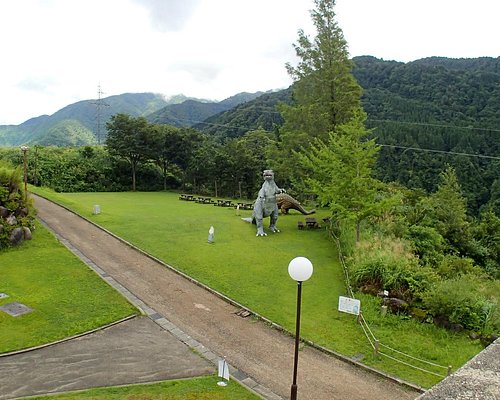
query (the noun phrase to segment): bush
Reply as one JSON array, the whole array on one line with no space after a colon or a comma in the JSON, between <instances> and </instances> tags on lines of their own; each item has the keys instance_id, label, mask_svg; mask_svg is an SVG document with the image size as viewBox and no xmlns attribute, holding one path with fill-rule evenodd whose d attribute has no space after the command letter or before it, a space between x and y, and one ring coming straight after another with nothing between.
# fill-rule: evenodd
<instances>
[{"instance_id":1,"label":"bush","mask_svg":"<svg viewBox=\"0 0 500 400\"><path fill-rule=\"evenodd\" d=\"M11 235L14 230L19 227L24 227L33 228L34 210L24 193L23 189L21 168L15 169L4 163L0 165L0 211L1 215L0 220L0 249L11 246Z\"/></svg>"},{"instance_id":2,"label":"bush","mask_svg":"<svg viewBox=\"0 0 500 400\"><path fill-rule=\"evenodd\" d=\"M498 312L498 298L493 296L484 294L484 287L487 283L474 275L466 274L450 280L441 281L423 295L423 304L433 316L435 319L444 317L452 324L460 324L466 329L472 330L477 332L486 333L498 332L500 328Z\"/></svg>"},{"instance_id":3,"label":"bush","mask_svg":"<svg viewBox=\"0 0 500 400\"><path fill-rule=\"evenodd\" d=\"M449 279L458 277L458 276L470 274L471 275L481 275L482 272L480 268L476 267L472 259L455 255L446 255L443 259L439 265L437 269L438 274L443 277Z\"/></svg>"},{"instance_id":4,"label":"bush","mask_svg":"<svg viewBox=\"0 0 500 400\"><path fill-rule=\"evenodd\" d=\"M365 242L357 247L355 257L349 262L354 285L364 291L374 291L387 290L400 297L408 301L419 299L422 293L437 280L437 276L431 269L419 266L418 262L408 249L408 243L397 239L385 240L377 239L371 243Z\"/></svg>"},{"instance_id":5,"label":"bush","mask_svg":"<svg viewBox=\"0 0 500 400\"><path fill-rule=\"evenodd\" d=\"M442 260L445 247L445 243L444 239L434 228L426 226L413 225L409 227L406 237L412 244L416 255L421 259L421 264L436 267Z\"/></svg>"}]
</instances>

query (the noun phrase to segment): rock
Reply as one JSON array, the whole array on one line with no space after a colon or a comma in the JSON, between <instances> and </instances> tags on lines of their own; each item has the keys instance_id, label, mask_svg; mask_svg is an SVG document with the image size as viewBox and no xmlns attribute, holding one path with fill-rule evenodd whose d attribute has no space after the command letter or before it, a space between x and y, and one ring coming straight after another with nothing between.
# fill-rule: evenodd
<instances>
[{"instance_id":1,"label":"rock","mask_svg":"<svg viewBox=\"0 0 500 400\"><path fill-rule=\"evenodd\" d=\"M0 217L2 218L6 218L9 214L9 210L6 208L2 206L0 206Z\"/></svg>"},{"instance_id":2,"label":"rock","mask_svg":"<svg viewBox=\"0 0 500 400\"><path fill-rule=\"evenodd\" d=\"M17 212L17 216L23 218L21 217L25 217L28 216L29 212L27 208L25 207L23 208L18 210Z\"/></svg>"},{"instance_id":3,"label":"rock","mask_svg":"<svg viewBox=\"0 0 500 400\"><path fill-rule=\"evenodd\" d=\"M1 223L0 226L0 234L3 233L4 227Z\"/></svg>"},{"instance_id":4,"label":"rock","mask_svg":"<svg viewBox=\"0 0 500 400\"><path fill-rule=\"evenodd\" d=\"M409 304L405 301L397 298L390 297L392 298L384 298L383 301L383 305L387 306L390 310L391 312L396 314L403 313L407 313Z\"/></svg>"},{"instance_id":5,"label":"rock","mask_svg":"<svg viewBox=\"0 0 500 400\"><path fill-rule=\"evenodd\" d=\"M23 227L23 232L25 241L26 240L31 240L32 238L32 233L29 227Z\"/></svg>"},{"instance_id":6,"label":"rock","mask_svg":"<svg viewBox=\"0 0 500 400\"><path fill-rule=\"evenodd\" d=\"M16 227L12 232L10 238L10 243L14 246L20 244L22 241L24 236L24 232L22 227Z\"/></svg>"},{"instance_id":7,"label":"rock","mask_svg":"<svg viewBox=\"0 0 500 400\"><path fill-rule=\"evenodd\" d=\"M11 215L10 216L6 218L6 222L10 225L17 225L17 220L16 218L13 214Z\"/></svg>"}]
</instances>

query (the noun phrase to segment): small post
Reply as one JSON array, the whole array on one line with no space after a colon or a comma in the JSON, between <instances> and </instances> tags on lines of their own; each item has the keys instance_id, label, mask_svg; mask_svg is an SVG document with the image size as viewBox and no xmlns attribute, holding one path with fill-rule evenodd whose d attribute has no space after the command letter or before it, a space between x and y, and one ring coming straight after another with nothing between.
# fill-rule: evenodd
<instances>
[{"instance_id":1,"label":"small post","mask_svg":"<svg viewBox=\"0 0 500 400\"><path fill-rule=\"evenodd\" d=\"M379 340L375 339L374 344L374 357L377 358L378 358L379 346L379 342L380 344Z\"/></svg>"},{"instance_id":2,"label":"small post","mask_svg":"<svg viewBox=\"0 0 500 400\"><path fill-rule=\"evenodd\" d=\"M209 230L208 237L208 243L214 243L214 228L212 225Z\"/></svg>"},{"instance_id":3,"label":"small post","mask_svg":"<svg viewBox=\"0 0 500 400\"><path fill-rule=\"evenodd\" d=\"M449 364L447 372L447 376L450 376L452 372L452 366L450 365Z\"/></svg>"},{"instance_id":4,"label":"small post","mask_svg":"<svg viewBox=\"0 0 500 400\"><path fill-rule=\"evenodd\" d=\"M27 152L29 148L29 147L24 145L20 147L23 153L24 179L24 191L25 197L27 200Z\"/></svg>"}]
</instances>

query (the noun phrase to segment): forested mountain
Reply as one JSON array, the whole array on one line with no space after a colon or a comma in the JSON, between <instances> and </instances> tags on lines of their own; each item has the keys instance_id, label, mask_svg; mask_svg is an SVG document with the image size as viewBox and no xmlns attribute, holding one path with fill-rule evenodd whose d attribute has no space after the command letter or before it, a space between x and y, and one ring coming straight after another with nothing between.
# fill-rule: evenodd
<instances>
[{"instance_id":1,"label":"forested mountain","mask_svg":"<svg viewBox=\"0 0 500 400\"><path fill-rule=\"evenodd\" d=\"M381 60L370 56L354 57L354 75L364 91L362 100L363 106L368 115L368 124L379 144L383 145L377 168L379 177L385 181L397 181L409 187L419 187L431 191L435 190L441 172L446 164L453 166L456 170L471 210L477 212L481 206L489 202L500 202L500 58L454 59L435 57L423 59L408 63ZM247 131L262 127L271 132L274 126L282 122L276 108L278 101L292 102L291 93L289 90L264 95L253 101L207 119L204 124L197 124L197 128L218 138L243 136Z\"/></svg>"},{"instance_id":2,"label":"forested mountain","mask_svg":"<svg viewBox=\"0 0 500 400\"><path fill-rule=\"evenodd\" d=\"M370 57L354 58L356 67L354 73L358 81L364 89L363 106L368 115L368 123L380 144L384 145L378 161L379 177L386 181L398 181L409 187L421 187L431 191L435 189L440 171L448 164L454 167L467 198L470 210L478 211L484 203L498 201L500 180L500 58L457 59L429 58L405 64L391 61L385 61Z\"/></svg>"},{"instance_id":3,"label":"forested mountain","mask_svg":"<svg viewBox=\"0 0 500 400\"><path fill-rule=\"evenodd\" d=\"M22 144L37 144L63 146L79 146L103 142L106 135L106 129L105 125L112 115L120 113L127 114L134 117L139 116L146 116L150 122L180 126L190 126L200 122L213 115L229 109L260 96L262 92L255 93L240 93L219 102L189 98L183 95L177 95L165 100L162 95L151 93L129 93L107 97L100 100L85 100L67 106L50 116L46 115L30 119L19 125L0 126L0 146L16 146ZM101 137L96 138L98 130ZM98 119L100 124L98 129Z\"/></svg>"},{"instance_id":4,"label":"forested mountain","mask_svg":"<svg viewBox=\"0 0 500 400\"><path fill-rule=\"evenodd\" d=\"M135 116L141 116L149 114L168 104L166 100L160 94L146 93L128 93L120 95L112 96L101 99L99 107L97 107L98 100L85 100L67 106L50 116L46 115L30 119L19 125L0 126L0 146L14 146L22 144L38 144L64 146L75 146L98 143L96 136L98 117L98 108L100 109L101 132L104 138L105 132L105 124L111 116L117 113L125 113Z\"/></svg>"},{"instance_id":5,"label":"forested mountain","mask_svg":"<svg viewBox=\"0 0 500 400\"><path fill-rule=\"evenodd\" d=\"M194 128L199 130L219 139L240 137L250 130L261 128L268 131L272 131L276 126L280 126L283 122L282 118L276 107L279 102L291 102L291 89L267 93L260 96L251 101L246 102L239 105L226 111L208 118L201 123L194 125Z\"/></svg>"},{"instance_id":6,"label":"forested mountain","mask_svg":"<svg viewBox=\"0 0 500 400\"><path fill-rule=\"evenodd\" d=\"M153 123L166 124L181 127L191 126L199 123L214 115L225 111L237 106L242 103L250 101L262 95L262 92L250 93L243 92L219 102L204 101L193 99L189 99L181 103L168 105L161 109L147 116L148 120Z\"/></svg>"}]
</instances>

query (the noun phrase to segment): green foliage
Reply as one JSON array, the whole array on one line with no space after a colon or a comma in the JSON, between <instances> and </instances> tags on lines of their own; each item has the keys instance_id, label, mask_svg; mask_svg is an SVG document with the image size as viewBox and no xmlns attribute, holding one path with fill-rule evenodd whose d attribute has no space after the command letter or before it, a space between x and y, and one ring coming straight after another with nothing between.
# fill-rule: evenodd
<instances>
[{"instance_id":1,"label":"green foliage","mask_svg":"<svg viewBox=\"0 0 500 400\"><path fill-rule=\"evenodd\" d=\"M335 0L314 0L315 8L310 13L317 32L313 41L300 29L298 43L294 45L299 62L297 66L287 65L288 72L294 81L293 89L293 103L289 105L282 103L279 108L284 120L283 126L280 130L280 148L282 152L278 170L283 173L285 178L299 186L303 177L300 170L296 169L298 151L308 150L313 137L325 143L330 139L329 135L342 125L346 125L353 119L358 119L361 112L361 97L362 91L351 73L352 63L349 59L347 45L342 32L335 19Z\"/></svg>"},{"instance_id":2,"label":"green foliage","mask_svg":"<svg viewBox=\"0 0 500 400\"><path fill-rule=\"evenodd\" d=\"M428 287L438 280L437 276L431 269L419 266L417 260L411 253L403 240L374 238L372 242L363 241L357 246L354 257L349 263L353 284L364 291L375 292L382 290L388 290L409 301L419 299Z\"/></svg>"},{"instance_id":3,"label":"green foliage","mask_svg":"<svg viewBox=\"0 0 500 400\"><path fill-rule=\"evenodd\" d=\"M130 164L132 177L132 190L136 191L136 178L138 165L147 161L152 150L153 141L153 131L151 126L144 117L133 118L125 114L115 114L106 125L108 132L106 143L107 148L110 154L121 158L125 160Z\"/></svg>"},{"instance_id":4,"label":"green foliage","mask_svg":"<svg viewBox=\"0 0 500 400\"><path fill-rule=\"evenodd\" d=\"M385 187L382 183L372 177L372 171L379 148L373 140L363 141L363 137L367 134L364 124L363 114L360 114L354 119L344 125L339 126L335 132L330 134L327 144L317 138L310 146L310 150L297 154L300 163L305 171L305 185L309 193L315 194L322 205L327 205L332 211L332 217L337 220L345 220L354 222L356 226L357 240L360 241L360 223L369 217L379 215L393 205L395 198L384 191Z\"/></svg>"},{"instance_id":5,"label":"green foliage","mask_svg":"<svg viewBox=\"0 0 500 400\"><path fill-rule=\"evenodd\" d=\"M25 196L21 168L14 168L5 162L0 162L0 206L5 214L0 219L0 250L5 249L12 245L10 237L14 229L22 227L33 228L33 221L35 216L35 212L30 199Z\"/></svg>"},{"instance_id":6,"label":"green foliage","mask_svg":"<svg viewBox=\"0 0 500 400\"><path fill-rule=\"evenodd\" d=\"M425 265L435 267L440 264L444 257L443 253L445 249L444 239L440 233L439 234L435 228L429 226L413 225L409 227L409 228L405 236L413 245L415 253L419 258L422 265Z\"/></svg>"},{"instance_id":7,"label":"green foliage","mask_svg":"<svg viewBox=\"0 0 500 400\"><path fill-rule=\"evenodd\" d=\"M481 269L474 266L474 263L472 259L458 256L453 254L446 254L437 266L437 271L439 275L446 279L450 279L455 278L459 276L466 275L481 275Z\"/></svg>"},{"instance_id":8,"label":"green foliage","mask_svg":"<svg viewBox=\"0 0 500 400\"><path fill-rule=\"evenodd\" d=\"M423 303L434 317L446 317L450 323L457 324L461 324L464 328L483 333L499 332L500 328L500 317L498 307L498 291L495 297L481 294L482 286L487 285L487 282L482 282L477 276L466 274L455 278L439 282L423 295Z\"/></svg>"}]
</instances>

